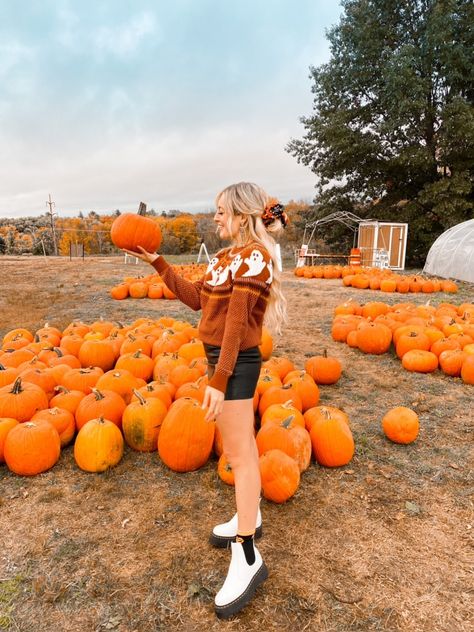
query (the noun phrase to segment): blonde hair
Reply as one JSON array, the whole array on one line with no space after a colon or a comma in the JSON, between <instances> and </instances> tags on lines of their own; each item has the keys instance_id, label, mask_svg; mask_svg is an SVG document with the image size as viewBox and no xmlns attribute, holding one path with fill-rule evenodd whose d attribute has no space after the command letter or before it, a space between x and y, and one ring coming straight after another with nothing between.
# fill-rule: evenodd
<instances>
[{"instance_id":1,"label":"blonde hair","mask_svg":"<svg viewBox=\"0 0 474 632\"><path fill-rule=\"evenodd\" d=\"M216 196L216 207L221 206L230 213L227 227L231 235L231 228L232 220L235 215L241 215L244 219L241 230L235 240L236 245L243 246L252 242L260 243L269 253L273 263L273 280L270 286L270 294L268 306L265 315L264 324L273 332L280 333L287 316L286 309L286 301L281 288L281 277L276 254L276 241L270 233L276 234L283 231L283 227L279 219L272 222L269 226L265 227L262 220L262 214L270 199L264 190L256 184L245 182L242 182L228 186Z\"/></svg>"}]
</instances>

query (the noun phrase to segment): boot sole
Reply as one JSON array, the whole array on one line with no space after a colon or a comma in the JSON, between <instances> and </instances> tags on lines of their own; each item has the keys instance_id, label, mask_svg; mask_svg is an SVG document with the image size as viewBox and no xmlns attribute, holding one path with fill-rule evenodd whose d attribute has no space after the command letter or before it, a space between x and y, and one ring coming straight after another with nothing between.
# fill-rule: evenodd
<instances>
[{"instance_id":1,"label":"boot sole","mask_svg":"<svg viewBox=\"0 0 474 632\"><path fill-rule=\"evenodd\" d=\"M215 605L215 612L217 617L223 619L229 618L241 611L252 599L258 586L264 582L268 577L268 569L263 561L261 566L252 579L244 592L237 598L228 604L221 606Z\"/></svg>"},{"instance_id":2,"label":"boot sole","mask_svg":"<svg viewBox=\"0 0 474 632\"><path fill-rule=\"evenodd\" d=\"M217 548L228 548L231 542L235 541L235 536L220 536L215 534L211 532L209 539L211 545ZM254 539L258 539L262 537L263 533L262 526L257 527L255 532Z\"/></svg>"}]
</instances>

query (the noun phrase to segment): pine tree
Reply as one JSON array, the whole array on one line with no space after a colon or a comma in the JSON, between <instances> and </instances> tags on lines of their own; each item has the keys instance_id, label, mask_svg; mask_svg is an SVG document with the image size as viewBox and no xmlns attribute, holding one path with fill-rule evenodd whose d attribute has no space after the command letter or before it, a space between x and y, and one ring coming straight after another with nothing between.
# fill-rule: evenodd
<instances>
[{"instance_id":1,"label":"pine tree","mask_svg":"<svg viewBox=\"0 0 474 632\"><path fill-rule=\"evenodd\" d=\"M311 70L314 98L314 113L301 119L306 132L303 138L290 141L287 149L300 162L310 167L318 179L317 215L321 216L343 208L349 208L361 216L410 222L408 251L412 263L421 263L433 239L447 228L473 216L474 200L474 5L471 0L343 0L343 14L339 23L328 32L331 54L329 62Z\"/></svg>"}]
</instances>

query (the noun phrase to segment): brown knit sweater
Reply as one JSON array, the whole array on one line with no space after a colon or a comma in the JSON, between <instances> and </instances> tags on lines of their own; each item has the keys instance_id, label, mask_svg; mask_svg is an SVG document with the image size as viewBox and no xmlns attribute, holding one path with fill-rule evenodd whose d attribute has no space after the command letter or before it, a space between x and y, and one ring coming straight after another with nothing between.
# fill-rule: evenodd
<instances>
[{"instance_id":1,"label":"brown knit sweater","mask_svg":"<svg viewBox=\"0 0 474 632\"><path fill-rule=\"evenodd\" d=\"M254 242L240 248L227 248L218 252L211 261L204 276L194 283L182 278L161 256L152 264L167 285L183 303L195 310L203 309L199 327L200 339L205 343L221 347L219 359L209 385L225 393L228 379L232 375L239 351L260 345L263 320L269 296L270 285L273 278L273 270L272 261L268 252L263 246Z\"/></svg>"}]
</instances>

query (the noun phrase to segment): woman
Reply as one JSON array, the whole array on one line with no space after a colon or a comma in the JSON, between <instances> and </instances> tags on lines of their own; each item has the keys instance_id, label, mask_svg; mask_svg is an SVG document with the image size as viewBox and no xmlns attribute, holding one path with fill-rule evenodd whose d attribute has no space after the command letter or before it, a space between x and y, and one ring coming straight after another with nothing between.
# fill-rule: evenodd
<instances>
[{"instance_id":1,"label":"woman","mask_svg":"<svg viewBox=\"0 0 474 632\"><path fill-rule=\"evenodd\" d=\"M198 331L204 344L209 367L209 381L203 401L207 421L215 418L222 437L223 449L234 473L237 512L231 520L213 528L210 543L218 547L231 546L231 560L227 577L215 600L216 615L225 618L237 613L251 600L257 586L267 578L267 568L254 544L254 536L260 537L262 531L259 504L261 486L258 454L254 433L253 397L261 366L260 346L263 318L271 329L278 331L285 318L285 300L281 292L274 240L270 234L281 230L288 222L282 206L272 199L257 185L243 182L229 186L217 195L215 220L220 238L231 241L232 246L219 251L211 261L202 279L193 284L179 276L160 255L141 250L141 254L130 252L153 265L168 286L181 301L195 310L203 309Z\"/></svg>"}]
</instances>

